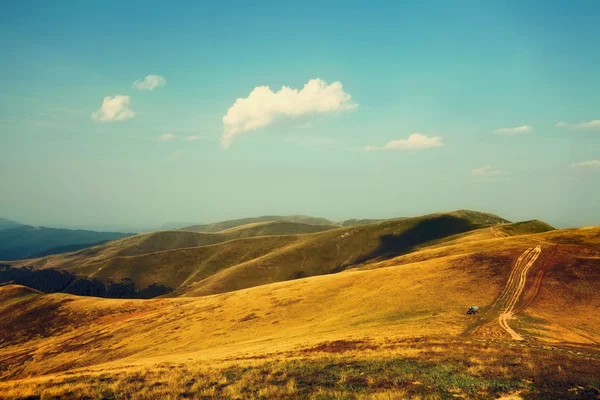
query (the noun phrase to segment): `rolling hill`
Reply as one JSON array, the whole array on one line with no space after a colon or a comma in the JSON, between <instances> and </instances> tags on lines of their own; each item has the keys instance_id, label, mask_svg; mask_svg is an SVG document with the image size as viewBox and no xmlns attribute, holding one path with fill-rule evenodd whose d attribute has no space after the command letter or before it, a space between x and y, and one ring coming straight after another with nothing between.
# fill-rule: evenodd
<instances>
[{"instance_id":1,"label":"rolling hill","mask_svg":"<svg viewBox=\"0 0 600 400\"><path fill-rule=\"evenodd\" d=\"M451 236L508 222L502 218L489 214L463 210L447 213L435 214L419 217L385 221L372 224L333 229L328 226L314 226L284 222L253 223L215 233L202 233L186 231L166 231L138 235L76 252L13 263L17 266L26 265L41 269L59 269L105 282L131 278L136 286L141 288L157 283L174 289L173 296L187 295L192 296L207 295L241 289L270 283L338 272L351 267L413 251L423 245L439 241ZM276 234L290 231L315 233L297 234Z\"/></svg>"},{"instance_id":2,"label":"rolling hill","mask_svg":"<svg viewBox=\"0 0 600 400\"><path fill-rule=\"evenodd\" d=\"M13 285L0 287L0 374L0 389L9 398L41 394L117 397L135 391L145 398L166 396L255 398L368 397L379 398L438 397L496 398L509 395L530 398L593 398L598 395L600 350L600 227L536 232L544 225L504 223L470 229L464 221L494 221L477 215L459 212L422 217L411 222L387 222L355 228L362 243L373 229L381 240L391 230L398 253L381 252L343 272L270 283L210 296L175 298L144 300L112 300L57 294L43 294ZM292 241L292 246L307 246L303 241L311 237L311 251L325 250L323 234L338 237L353 230L349 228L306 235ZM472 303L480 306L480 313L471 317L464 312ZM494 231L501 228L511 235L498 237ZM257 272L269 274L268 268L256 265ZM271 240L285 240L286 236L272 236ZM505 328L503 317L510 314ZM263 240L259 237L241 241Z\"/></svg>"},{"instance_id":3,"label":"rolling hill","mask_svg":"<svg viewBox=\"0 0 600 400\"><path fill-rule=\"evenodd\" d=\"M244 225L268 222L287 222L304 224L309 225L326 225L333 226L335 223L324 218L318 218L301 215L290 215L288 216L264 216L247 218L232 220L217 222L218 223L194 225L181 228L179 229L184 230L198 232L218 232Z\"/></svg>"}]
</instances>

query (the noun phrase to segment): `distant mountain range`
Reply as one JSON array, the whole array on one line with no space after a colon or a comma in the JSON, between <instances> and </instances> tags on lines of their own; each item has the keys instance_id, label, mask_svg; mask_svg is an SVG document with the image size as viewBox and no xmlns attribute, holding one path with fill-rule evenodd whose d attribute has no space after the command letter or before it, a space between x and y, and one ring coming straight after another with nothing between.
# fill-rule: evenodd
<instances>
[{"instance_id":1,"label":"distant mountain range","mask_svg":"<svg viewBox=\"0 0 600 400\"><path fill-rule=\"evenodd\" d=\"M0 260L6 261L24 259L37 257L77 250L116 239L119 239L133 235L129 233L109 232L100 232L84 230L59 229L26 225L0 217Z\"/></svg>"},{"instance_id":2,"label":"distant mountain range","mask_svg":"<svg viewBox=\"0 0 600 400\"><path fill-rule=\"evenodd\" d=\"M0 218L0 230L15 228L24 225L18 222L3 218Z\"/></svg>"}]
</instances>

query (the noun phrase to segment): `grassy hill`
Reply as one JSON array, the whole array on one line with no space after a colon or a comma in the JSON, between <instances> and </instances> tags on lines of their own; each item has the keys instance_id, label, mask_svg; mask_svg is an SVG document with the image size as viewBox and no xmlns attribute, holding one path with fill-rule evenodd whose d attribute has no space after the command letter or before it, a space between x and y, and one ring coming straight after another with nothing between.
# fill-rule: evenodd
<instances>
[{"instance_id":1,"label":"grassy hill","mask_svg":"<svg viewBox=\"0 0 600 400\"><path fill-rule=\"evenodd\" d=\"M64 246L75 246L80 245L91 246L98 243L130 236L131 234L115 232L99 232L83 230L58 229L43 227L38 227L23 225L13 228L0 230L0 260L15 260L33 257L41 253L58 252L65 249Z\"/></svg>"},{"instance_id":2,"label":"grassy hill","mask_svg":"<svg viewBox=\"0 0 600 400\"><path fill-rule=\"evenodd\" d=\"M130 277L138 287L145 287L155 282L175 289L173 296L185 295L194 296L225 292L270 283L338 272L365 262L383 259L412 251L426 244L430 244L454 235L506 222L503 218L488 214L462 210L449 213L435 214L419 217L385 221L373 224L334 229L329 226L316 226L278 221L249 224L214 233L202 233L186 231L166 231L138 235L76 252L45 257L20 263L38 268L53 268L64 269L79 275L104 281L117 281ZM290 232L315 232L313 233L285 235Z\"/></svg>"},{"instance_id":3,"label":"grassy hill","mask_svg":"<svg viewBox=\"0 0 600 400\"><path fill-rule=\"evenodd\" d=\"M267 222L274 222L276 221L297 223L309 225L335 225L335 223L324 218L318 218L301 215L291 215L287 216L264 216L247 218L224 221L210 224L204 224L188 226L180 229L183 230L198 232L218 232L244 225Z\"/></svg>"},{"instance_id":4,"label":"grassy hill","mask_svg":"<svg viewBox=\"0 0 600 400\"><path fill-rule=\"evenodd\" d=\"M429 242L404 239L411 251L397 256L378 259L348 271L262 285L212 296L148 300L117 300L77 297L61 294L43 295L12 286L0 287L0 381L0 391L12 396L44 393L64 396L71 392L92 397L118 397L138 390L145 396L225 397L242 398L355 398L451 397L486 398L514 395L536 398L593 398L598 395L600 355L600 228L577 229L498 237L487 226ZM526 340L514 342L498 323L497 305L519 259L537 245L542 251L529 272L510 323ZM464 213L423 217L402 228L392 223L386 228L401 236L421 226L464 226L450 218L464 219ZM468 305L479 304L481 312L473 317L465 314ZM317 233L342 235L347 229ZM271 240L285 240L286 236L271 237Z\"/></svg>"}]
</instances>

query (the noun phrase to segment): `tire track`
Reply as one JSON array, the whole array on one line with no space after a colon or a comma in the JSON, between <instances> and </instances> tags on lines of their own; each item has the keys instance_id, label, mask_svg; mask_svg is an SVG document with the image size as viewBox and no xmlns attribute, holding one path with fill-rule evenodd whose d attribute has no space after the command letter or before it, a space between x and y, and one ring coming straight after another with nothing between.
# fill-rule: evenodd
<instances>
[{"instance_id":1,"label":"tire track","mask_svg":"<svg viewBox=\"0 0 600 400\"><path fill-rule=\"evenodd\" d=\"M511 272L507 283L502 293L496 302L501 304L507 301L507 305L498 317L498 321L501 327L510 335L513 340L523 340L523 337L509 326L508 321L514 318L515 308L518 301L525 287L527 274L541 253L541 246L539 244L534 248L529 248L520 256Z\"/></svg>"}]
</instances>

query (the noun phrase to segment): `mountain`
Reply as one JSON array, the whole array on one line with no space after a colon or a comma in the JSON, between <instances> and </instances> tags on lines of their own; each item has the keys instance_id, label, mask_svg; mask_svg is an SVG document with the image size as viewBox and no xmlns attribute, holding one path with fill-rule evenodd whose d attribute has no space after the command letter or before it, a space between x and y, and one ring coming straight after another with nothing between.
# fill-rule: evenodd
<instances>
[{"instance_id":1,"label":"mountain","mask_svg":"<svg viewBox=\"0 0 600 400\"><path fill-rule=\"evenodd\" d=\"M8 219L2 218L0 218L0 230L15 228L23 225L23 224Z\"/></svg>"},{"instance_id":2,"label":"mountain","mask_svg":"<svg viewBox=\"0 0 600 400\"><path fill-rule=\"evenodd\" d=\"M135 393L139 398L499 398L598 398L600 361L600 227L556 230L538 221L513 224L494 216L459 211L291 237L287 235L238 239L199 248L231 246L231 260L251 249L242 244L270 239L274 253L289 253L295 245L299 254L257 263L264 256L252 255L255 276L269 275L272 283L202 297L168 298L132 301L40 293L17 285L0 286L0 392L8 399L42 397L119 398ZM272 267L284 272L288 263L308 255L332 248L347 256L341 240L357 236L348 246L375 256L353 265L350 270L284 281L272 273ZM152 254L192 252L196 247L161 251ZM479 314L465 314L470 305L479 305ZM218 255L215 251L200 258L206 261ZM167 256L154 269L165 266Z\"/></svg>"},{"instance_id":3,"label":"mountain","mask_svg":"<svg viewBox=\"0 0 600 400\"><path fill-rule=\"evenodd\" d=\"M270 283L338 272L369 262L385 259L413 251L424 245L431 244L462 233L508 222L502 218L489 214L462 210L448 213L435 214L419 217L385 221L371 224L340 228L324 225L318 226L278 221L246 224L214 233L203 233L187 231L163 231L133 236L74 252L11 263L16 266L29 266L39 269L58 269L68 271L77 275L106 282L114 282L130 278L138 288L143 288L153 284L160 284L173 289L173 296L197 296L231 291Z\"/></svg>"},{"instance_id":4,"label":"mountain","mask_svg":"<svg viewBox=\"0 0 600 400\"><path fill-rule=\"evenodd\" d=\"M68 251L81 246L91 246L98 243L126 237L130 235L126 233L110 232L100 232L81 230L58 229L43 227L38 227L24 225L12 228L0 230L0 259L5 261L23 259L34 257L41 254L57 253L63 251Z\"/></svg>"}]
</instances>

